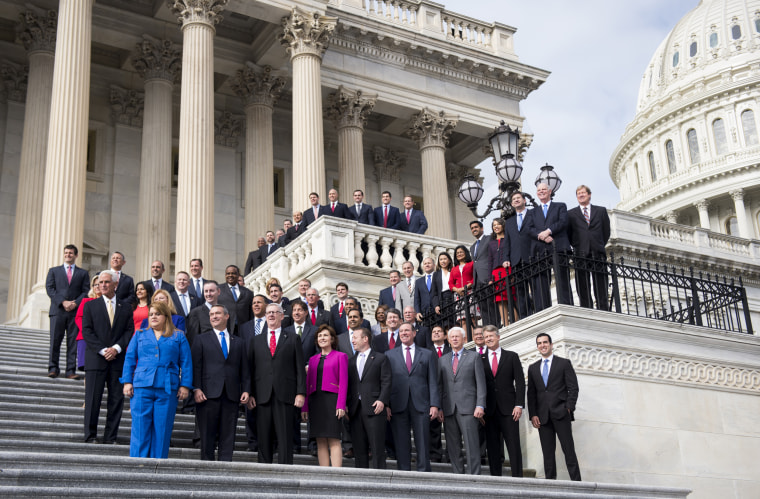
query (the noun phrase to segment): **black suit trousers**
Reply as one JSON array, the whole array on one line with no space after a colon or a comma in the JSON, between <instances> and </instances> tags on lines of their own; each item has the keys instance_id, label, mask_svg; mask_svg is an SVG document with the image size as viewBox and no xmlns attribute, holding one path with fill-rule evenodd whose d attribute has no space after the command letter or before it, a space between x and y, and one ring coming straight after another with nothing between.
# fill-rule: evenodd
<instances>
[{"instance_id":1,"label":"black suit trousers","mask_svg":"<svg viewBox=\"0 0 760 499\"><path fill-rule=\"evenodd\" d=\"M77 361L76 337L78 333L78 329L75 322L76 310L71 312L59 313L50 317L50 336L49 357L48 372L54 372L60 375L59 361L61 346L64 336L66 339L66 369L65 373L67 376L76 373Z\"/></svg>"},{"instance_id":2,"label":"black suit trousers","mask_svg":"<svg viewBox=\"0 0 760 499\"><path fill-rule=\"evenodd\" d=\"M222 390L221 396L216 398L210 398L197 406L197 410L201 441L201 460L215 461L215 451L218 437L218 461L231 461L234 448L239 401L227 398L226 390Z\"/></svg>"},{"instance_id":3,"label":"black suit trousers","mask_svg":"<svg viewBox=\"0 0 760 499\"><path fill-rule=\"evenodd\" d=\"M291 404L287 404L280 401L273 395L266 404L258 404L256 408L257 429L259 446L258 459L259 463L273 463L274 440L277 439L278 459L278 464L293 464L293 450L292 446L293 436L293 422L295 407Z\"/></svg>"},{"instance_id":4,"label":"black suit trousers","mask_svg":"<svg viewBox=\"0 0 760 499\"><path fill-rule=\"evenodd\" d=\"M350 430L353 446L356 468L369 468L371 462L371 469L386 469L385 435L386 423L386 410L376 415L367 415L367 408L363 406L364 402L360 401L354 414L350 415ZM371 460L369 456L370 450L372 454Z\"/></svg>"},{"instance_id":5,"label":"black suit trousers","mask_svg":"<svg viewBox=\"0 0 760 499\"><path fill-rule=\"evenodd\" d=\"M571 419L568 414L568 416L558 420L550 417L546 423L541 423L539 430L539 436L542 449L544 463L545 475L546 479L557 479L557 474L555 457L556 443L558 437L564 454L567 467L571 480L576 481L581 481L581 476L578 462L574 447L574 442L572 434Z\"/></svg>"},{"instance_id":6,"label":"black suit trousers","mask_svg":"<svg viewBox=\"0 0 760 499\"><path fill-rule=\"evenodd\" d=\"M107 416L103 439L104 443L116 441L124 403L123 386L119 379L122 373L121 365L115 367L112 361L105 370L87 370L85 377L84 435L86 440L97 436L97 429L104 388L107 384L108 388L107 409Z\"/></svg>"},{"instance_id":7,"label":"black suit trousers","mask_svg":"<svg viewBox=\"0 0 760 499\"><path fill-rule=\"evenodd\" d=\"M599 265L599 270L604 266L605 271L596 271L580 270L576 264L575 274L576 286L578 293L581 307L589 308L593 308L593 304L591 296L591 282L593 276L593 290L597 305L598 310L609 310L608 278L606 270L606 256L601 256L587 255L582 263L584 266L589 265Z\"/></svg>"},{"instance_id":8,"label":"black suit trousers","mask_svg":"<svg viewBox=\"0 0 760 499\"><path fill-rule=\"evenodd\" d=\"M519 422L513 420L511 414L504 416L497 411L491 416L486 418L486 424L485 426L488 458L491 476L502 476L502 467L501 465L503 453L502 440L506 446L509 458L511 471L513 477L523 477L523 472L519 428Z\"/></svg>"}]
</instances>

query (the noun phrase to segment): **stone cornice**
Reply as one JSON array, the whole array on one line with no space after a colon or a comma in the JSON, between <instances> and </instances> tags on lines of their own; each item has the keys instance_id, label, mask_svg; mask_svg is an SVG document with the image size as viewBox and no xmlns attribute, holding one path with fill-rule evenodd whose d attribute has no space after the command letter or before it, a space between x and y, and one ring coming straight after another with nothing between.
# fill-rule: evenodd
<instances>
[{"instance_id":1,"label":"stone cornice","mask_svg":"<svg viewBox=\"0 0 760 499\"><path fill-rule=\"evenodd\" d=\"M26 8L20 16L21 20L17 32L17 38L24 46L28 52L42 51L47 52L54 53L55 49L57 20L57 12L54 10L45 10L29 4L27 4Z\"/></svg>"},{"instance_id":2,"label":"stone cornice","mask_svg":"<svg viewBox=\"0 0 760 499\"><path fill-rule=\"evenodd\" d=\"M337 23L337 18L322 15L317 12L305 12L294 6L290 15L283 18L282 23L283 32L279 35L279 39L291 59L299 55L309 54L321 58L327 48L328 43Z\"/></svg>"},{"instance_id":3,"label":"stone cornice","mask_svg":"<svg viewBox=\"0 0 760 499\"><path fill-rule=\"evenodd\" d=\"M136 45L135 51L132 56L132 62L135 69L145 80L157 79L161 79L176 83L181 73L182 55L182 49L169 40L159 40L148 35L143 35L143 41Z\"/></svg>"},{"instance_id":4,"label":"stone cornice","mask_svg":"<svg viewBox=\"0 0 760 499\"><path fill-rule=\"evenodd\" d=\"M221 22L223 18L221 14L229 0L166 0L167 7L177 16L178 23L184 27L190 24L200 23L205 24L213 28L217 24Z\"/></svg>"}]
</instances>

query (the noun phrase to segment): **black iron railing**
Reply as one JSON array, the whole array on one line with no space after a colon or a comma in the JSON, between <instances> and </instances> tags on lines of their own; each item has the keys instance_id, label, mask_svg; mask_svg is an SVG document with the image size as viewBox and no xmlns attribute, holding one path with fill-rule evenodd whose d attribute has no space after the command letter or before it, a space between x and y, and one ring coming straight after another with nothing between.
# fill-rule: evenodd
<instances>
[{"instance_id":1,"label":"black iron railing","mask_svg":"<svg viewBox=\"0 0 760 499\"><path fill-rule=\"evenodd\" d=\"M501 326L518 320L557 303L575 305L577 297L579 305L625 314L748 334L753 333L746 293L741 278L735 279L683 268L639 261L632 265L623 259L583 257L555 250L512 270L510 274L500 279L469 288L456 301L442 306L440 314L430 313L423 318L426 325L458 323L464 325L469 333L472 325L479 323Z\"/></svg>"}]
</instances>

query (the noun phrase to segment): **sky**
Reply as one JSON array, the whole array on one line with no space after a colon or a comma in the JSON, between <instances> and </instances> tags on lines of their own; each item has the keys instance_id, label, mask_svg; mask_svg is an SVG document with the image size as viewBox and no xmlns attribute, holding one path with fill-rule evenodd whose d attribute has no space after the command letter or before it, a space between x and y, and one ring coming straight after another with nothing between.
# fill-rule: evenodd
<instances>
[{"instance_id":1,"label":"sky","mask_svg":"<svg viewBox=\"0 0 760 499\"><path fill-rule=\"evenodd\" d=\"M644 71L656 49L679 20L698 4L699 0L438 0L448 10L486 22L499 22L517 28L513 45L520 62L552 72L546 82L520 104L529 131L534 134L533 143L524 158L522 182L524 191L535 194L533 184L541 166L547 163L553 166L563 182L554 199L576 205L575 188L582 183L588 185L592 192L592 203L612 208L620 201L619 193L609 175L609 160L627 125L634 118L639 85ZM484 177L485 199L491 199L496 193L496 178L489 160L479 165Z\"/></svg>"}]
</instances>

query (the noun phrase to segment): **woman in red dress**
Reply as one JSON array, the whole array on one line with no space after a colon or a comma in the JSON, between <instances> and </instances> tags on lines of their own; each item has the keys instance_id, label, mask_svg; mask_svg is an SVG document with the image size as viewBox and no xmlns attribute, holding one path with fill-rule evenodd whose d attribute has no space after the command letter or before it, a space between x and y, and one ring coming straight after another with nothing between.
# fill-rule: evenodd
<instances>
[{"instance_id":1,"label":"woman in red dress","mask_svg":"<svg viewBox=\"0 0 760 499\"><path fill-rule=\"evenodd\" d=\"M473 263L468 249L463 244L456 247L454 252L456 264L451 270L449 278L449 289L454 292L456 300L461 300L465 295L468 289L472 288L474 282L473 271ZM464 307L462 309L457 318L460 322L462 327L466 329ZM477 309L473 305L470 311L473 325L477 323Z\"/></svg>"},{"instance_id":2,"label":"woman in red dress","mask_svg":"<svg viewBox=\"0 0 760 499\"><path fill-rule=\"evenodd\" d=\"M502 327L509 324L508 315L508 302L507 287L509 282L508 277L511 273L511 266L508 260L509 241L505 236L505 221L501 218L495 218L492 223L492 239L489 244L490 246L491 264L495 295L494 299L497 304L500 314ZM513 303L517 304L513 288Z\"/></svg>"}]
</instances>

